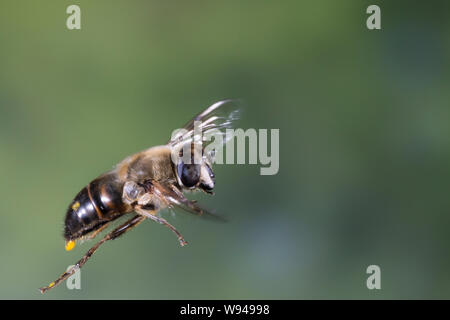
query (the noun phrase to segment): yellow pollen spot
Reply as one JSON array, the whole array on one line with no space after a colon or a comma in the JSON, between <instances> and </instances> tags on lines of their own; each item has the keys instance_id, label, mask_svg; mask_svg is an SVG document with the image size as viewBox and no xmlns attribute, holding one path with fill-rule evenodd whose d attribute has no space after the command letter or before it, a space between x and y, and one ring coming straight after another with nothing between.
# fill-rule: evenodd
<instances>
[{"instance_id":1,"label":"yellow pollen spot","mask_svg":"<svg viewBox=\"0 0 450 320\"><path fill-rule=\"evenodd\" d=\"M76 202L72 205L72 209L75 211L80 207L80 203L78 201Z\"/></svg>"},{"instance_id":2,"label":"yellow pollen spot","mask_svg":"<svg viewBox=\"0 0 450 320\"><path fill-rule=\"evenodd\" d=\"M71 251L75 246L75 241L73 240L69 240L71 241L67 241L65 247L66 251Z\"/></svg>"},{"instance_id":3,"label":"yellow pollen spot","mask_svg":"<svg viewBox=\"0 0 450 320\"><path fill-rule=\"evenodd\" d=\"M50 283L48 287L50 288L54 286L55 284L55 282L51 282L53 283Z\"/></svg>"}]
</instances>

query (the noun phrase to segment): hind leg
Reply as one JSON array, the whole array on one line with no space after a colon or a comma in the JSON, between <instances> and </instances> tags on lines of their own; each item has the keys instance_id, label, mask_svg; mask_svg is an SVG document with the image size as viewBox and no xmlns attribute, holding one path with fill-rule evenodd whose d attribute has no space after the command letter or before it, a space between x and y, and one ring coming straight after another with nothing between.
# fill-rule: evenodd
<instances>
[{"instance_id":1,"label":"hind leg","mask_svg":"<svg viewBox=\"0 0 450 320\"><path fill-rule=\"evenodd\" d=\"M146 219L140 215L136 215L125 223L121 225L109 233L92 247L88 251L74 266L64 273L57 279L49 285L45 287L40 288L41 293L44 293L54 287L55 287L63 281L73 274L85 264L89 259L104 242L115 239L122 235L126 232L135 227L140 223Z\"/></svg>"}]
</instances>

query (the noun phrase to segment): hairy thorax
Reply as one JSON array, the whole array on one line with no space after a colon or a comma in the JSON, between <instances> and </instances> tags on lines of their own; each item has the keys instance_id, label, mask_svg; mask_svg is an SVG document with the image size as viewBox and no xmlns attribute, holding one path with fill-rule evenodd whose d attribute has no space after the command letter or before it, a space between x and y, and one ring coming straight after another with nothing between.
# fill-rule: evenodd
<instances>
[{"instance_id":1,"label":"hairy thorax","mask_svg":"<svg viewBox=\"0 0 450 320\"><path fill-rule=\"evenodd\" d=\"M171 149L167 146L156 146L130 156L117 165L116 169L120 180L125 181L143 182L147 180L166 181L176 181L176 177L173 168L171 157Z\"/></svg>"}]
</instances>

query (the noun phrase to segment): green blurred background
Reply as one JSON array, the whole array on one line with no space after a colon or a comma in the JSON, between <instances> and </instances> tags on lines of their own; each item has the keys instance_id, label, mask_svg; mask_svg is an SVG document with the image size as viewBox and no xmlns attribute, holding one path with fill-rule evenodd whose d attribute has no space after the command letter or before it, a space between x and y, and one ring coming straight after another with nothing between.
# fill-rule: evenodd
<instances>
[{"instance_id":1,"label":"green blurred background","mask_svg":"<svg viewBox=\"0 0 450 320\"><path fill-rule=\"evenodd\" d=\"M450 298L450 196L450 120L449 59L450 48L449 7L444 1L158 1L33 1L1 0L0 7L0 298L53 299L185 299ZM280 172L274 176L259 176L259 165L216 166L217 185L215 197L201 196L196 197L230 219L225 225L179 213L174 217L164 213L190 243L182 249L169 229L148 221L119 240L105 244L81 271L81 290L68 290L64 283L42 297L37 288L49 283L84 254L93 242L81 244L69 253L65 252L62 231L64 213L73 196L94 177L107 170L129 154L166 142L172 131L212 102L232 96L247 101L241 128L280 128ZM66 8L73 3L82 7L82 30L69 31L66 27ZM366 7L372 3L381 6L382 30L371 31L366 28ZM372 264L381 266L381 291L366 289L366 267Z\"/></svg>"}]
</instances>

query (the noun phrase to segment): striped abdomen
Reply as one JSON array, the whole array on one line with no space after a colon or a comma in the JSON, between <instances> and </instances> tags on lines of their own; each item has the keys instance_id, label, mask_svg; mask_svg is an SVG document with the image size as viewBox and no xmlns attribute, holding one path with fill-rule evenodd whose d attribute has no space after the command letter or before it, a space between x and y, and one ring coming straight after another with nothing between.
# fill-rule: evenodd
<instances>
[{"instance_id":1,"label":"striped abdomen","mask_svg":"<svg viewBox=\"0 0 450 320\"><path fill-rule=\"evenodd\" d=\"M64 236L66 240L75 240L89 233L98 229L106 223L115 219L124 213L128 212L130 208L122 202L122 192L123 184L117 181L116 173L112 172L101 176L94 180L79 192L70 205L67 211L65 219Z\"/></svg>"}]
</instances>

